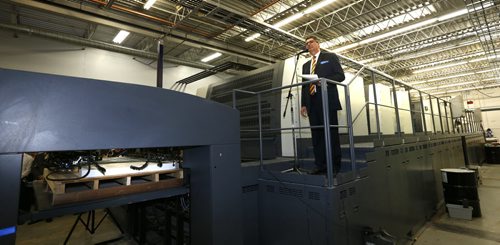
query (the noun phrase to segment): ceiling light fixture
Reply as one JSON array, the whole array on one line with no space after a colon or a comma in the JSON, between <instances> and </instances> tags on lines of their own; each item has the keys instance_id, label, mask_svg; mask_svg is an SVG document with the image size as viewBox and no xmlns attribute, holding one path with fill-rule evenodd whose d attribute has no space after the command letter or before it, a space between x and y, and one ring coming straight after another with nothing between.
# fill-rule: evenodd
<instances>
[{"instance_id":1,"label":"ceiling light fixture","mask_svg":"<svg viewBox=\"0 0 500 245\"><path fill-rule=\"evenodd\" d=\"M151 8L152 6L156 1L157 0L149 0L144 4L143 8L147 10Z\"/></svg>"},{"instance_id":2,"label":"ceiling light fixture","mask_svg":"<svg viewBox=\"0 0 500 245\"><path fill-rule=\"evenodd\" d=\"M480 73L485 73L495 71L498 69L495 68L491 69L475 72L479 74Z\"/></svg>"},{"instance_id":3,"label":"ceiling light fixture","mask_svg":"<svg viewBox=\"0 0 500 245\"><path fill-rule=\"evenodd\" d=\"M260 33L256 33L250 36L245 39L245 42L249 42L261 36L261 35Z\"/></svg>"},{"instance_id":4,"label":"ceiling light fixture","mask_svg":"<svg viewBox=\"0 0 500 245\"><path fill-rule=\"evenodd\" d=\"M435 7L431 4L414 10L407 9L405 13L396 16L391 18L374 24L353 32L343 36L338 37L327 42L326 41L327 45L323 48L328 48L334 46L340 45L353 38L349 38L347 37L360 38L381 31L388 29L406 22L409 22L423 17L436 12Z\"/></svg>"},{"instance_id":5,"label":"ceiling light fixture","mask_svg":"<svg viewBox=\"0 0 500 245\"><path fill-rule=\"evenodd\" d=\"M126 38L130 33L130 32L124 30L120 30L118 34L114 37L113 42L119 44L121 44Z\"/></svg>"},{"instance_id":6,"label":"ceiling light fixture","mask_svg":"<svg viewBox=\"0 0 500 245\"><path fill-rule=\"evenodd\" d=\"M461 65L469 63L466 61L461 61L459 62L453 63L444 65L436 66L423 69L412 72L415 74L431 71L440 69L452 67Z\"/></svg>"},{"instance_id":7,"label":"ceiling light fixture","mask_svg":"<svg viewBox=\"0 0 500 245\"><path fill-rule=\"evenodd\" d=\"M471 82L466 82L455 84L451 84L439 86L434 87L424 88L418 89L424 91L431 90L440 89L444 88L460 86L470 84L476 83L476 81L469 81Z\"/></svg>"},{"instance_id":8,"label":"ceiling light fixture","mask_svg":"<svg viewBox=\"0 0 500 245\"><path fill-rule=\"evenodd\" d=\"M320 2L304 10L303 14L308 14L316 11L336 1L337 0L327 0Z\"/></svg>"},{"instance_id":9,"label":"ceiling light fixture","mask_svg":"<svg viewBox=\"0 0 500 245\"><path fill-rule=\"evenodd\" d=\"M436 78L427 80L427 82L431 82L436 81L444 80L448 79L461 77L466 76L472 75L476 74L473 72L469 72L471 73L466 73L454 75L443 77Z\"/></svg>"},{"instance_id":10,"label":"ceiling light fixture","mask_svg":"<svg viewBox=\"0 0 500 245\"><path fill-rule=\"evenodd\" d=\"M434 93L432 93L432 95L445 94L449 94L453 93L462 92L473 90L486 89L486 88L499 87L500 85L498 84L491 84L493 85L489 85L477 87L467 88L454 90L438 92Z\"/></svg>"},{"instance_id":11,"label":"ceiling light fixture","mask_svg":"<svg viewBox=\"0 0 500 245\"><path fill-rule=\"evenodd\" d=\"M206 57L201 60L203 62L208 62L212 60L221 56L222 54L218 52L214 53Z\"/></svg>"},{"instance_id":12,"label":"ceiling light fixture","mask_svg":"<svg viewBox=\"0 0 500 245\"><path fill-rule=\"evenodd\" d=\"M376 36L360 41L361 42L350 44L348 49L380 40L391 36L395 36L402 33L409 31L413 31L425 26L444 21L457 17L467 14L468 10L465 8L460 10L441 16L430 19L420 22L398 29ZM343 47L336 49L332 51L338 53L347 50L345 47ZM483 4L483 8L487 8L493 5L490 1ZM359 45L352 45L357 44Z\"/></svg>"},{"instance_id":13,"label":"ceiling light fixture","mask_svg":"<svg viewBox=\"0 0 500 245\"><path fill-rule=\"evenodd\" d=\"M413 71L413 74L415 74L446 68L465 64L478 62L490 59L494 59L496 56L494 55L486 57L477 58L467 61L459 61L457 60L461 60L481 55L484 55L484 52L479 52L481 53L477 53L457 58L453 58L430 63L429 64L425 64L414 67L414 69L418 69L424 67L429 67L427 68ZM450 64L440 65L439 64L447 63L453 61L458 61Z\"/></svg>"},{"instance_id":14,"label":"ceiling light fixture","mask_svg":"<svg viewBox=\"0 0 500 245\"><path fill-rule=\"evenodd\" d=\"M337 0L324 0L307 8L303 11L295 14L276 23L277 24L272 25L272 27L276 28L280 28L283 26L303 17L304 15L309 14L318 10L336 1ZM255 34L244 40L247 42L254 40L256 38L250 39L249 38L255 35L257 34Z\"/></svg>"},{"instance_id":15,"label":"ceiling light fixture","mask_svg":"<svg viewBox=\"0 0 500 245\"><path fill-rule=\"evenodd\" d=\"M273 27L278 28L279 28L298 19L302 17L304 14L303 12L299 12L299 13L293 15L273 25Z\"/></svg>"}]
</instances>

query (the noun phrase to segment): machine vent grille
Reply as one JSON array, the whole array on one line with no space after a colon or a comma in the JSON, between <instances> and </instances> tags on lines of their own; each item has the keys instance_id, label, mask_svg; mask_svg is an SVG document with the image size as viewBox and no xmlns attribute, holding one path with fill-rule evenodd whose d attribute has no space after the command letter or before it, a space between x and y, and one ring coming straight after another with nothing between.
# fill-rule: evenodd
<instances>
[{"instance_id":1,"label":"machine vent grille","mask_svg":"<svg viewBox=\"0 0 500 245\"><path fill-rule=\"evenodd\" d=\"M271 185L266 185L266 190L267 192L271 192L274 193L275 191L275 187Z\"/></svg>"},{"instance_id":2,"label":"machine vent grille","mask_svg":"<svg viewBox=\"0 0 500 245\"><path fill-rule=\"evenodd\" d=\"M246 186L242 187L242 192L244 193L253 192L258 190L258 185L249 185L251 186Z\"/></svg>"},{"instance_id":3,"label":"machine vent grille","mask_svg":"<svg viewBox=\"0 0 500 245\"><path fill-rule=\"evenodd\" d=\"M303 193L302 190L291 188L284 187L280 187L279 189L279 193L283 195L285 195L297 197L301 198L303 197Z\"/></svg>"},{"instance_id":4,"label":"machine vent grille","mask_svg":"<svg viewBox=\"0 0 500 245\"><path fill-rule=\"evenodd\" d=\"M260 153L266 159L271 159L280 154L281 147L281 136L279 131L271 131L267 130L262 132L264 148L262 154L259 149L259 107L258 96L244 93L236 93L236 108L240 113L240 121L241 155L242 159L260 159ZM209 88L207 98L227 105L233 107L233 90L236 89L248 91L257 92L281 86L282 63L252 71L244 75L235 78L231 78L219 84L215 84ZM260 95L260 112L262 129L280 128L281 122L280 114L281 102L281 93L265 93Z\"/></svg>"},{"instance_id":5,"label":"machine vent grille","mask_svg":"<svg viewBox=\"0 0 500 245\"><path fill-rule=\"evenodd\" d=\"M320 199L320 193L316 192L309 192L309 199L311 200L315 200L319 201Z\"/></svg>"}]
</instances>

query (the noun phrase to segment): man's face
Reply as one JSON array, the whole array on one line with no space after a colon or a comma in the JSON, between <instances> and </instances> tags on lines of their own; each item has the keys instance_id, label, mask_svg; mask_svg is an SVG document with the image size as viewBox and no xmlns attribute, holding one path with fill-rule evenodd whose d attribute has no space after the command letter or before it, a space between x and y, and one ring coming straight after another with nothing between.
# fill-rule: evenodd
<instances>
[{"instance_id":1,"label":"man's face","mask_svg":"<svg viewBox=\"0 0 500 245\"><path fill-rule=\"evenodd\" d=\"M308 50L311 55L315 55L318 51L319 53L320 46L319 48L319 43L315 40L312 38L310 38L306 40L305 46L307 50Z\"/></svg>"}]
</instances>

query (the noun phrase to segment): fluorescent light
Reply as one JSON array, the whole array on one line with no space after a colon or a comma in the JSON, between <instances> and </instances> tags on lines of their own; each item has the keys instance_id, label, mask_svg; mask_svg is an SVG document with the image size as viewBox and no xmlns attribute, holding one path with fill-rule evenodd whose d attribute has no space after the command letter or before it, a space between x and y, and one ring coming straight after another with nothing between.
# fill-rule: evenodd
<instances>
[{"instance_id":1,"label":"fluorescent light","mask_svg":"<svg viewBox=\"0 0 500 245\"><path fill-rule=\"evenodd\" d=\"M438 17L437 18L438 21L443 21L460 16L468 13L468 10L465 8L445 15Z\"/></svg>"},{"instance_id":2,"label":"fluorescent light","mask_svg":"<svg viewBox=\"0 0 500 245\"><path fill-rule=\"evenodd\" d=\"M498 69L494 68L492 69L486 70L475 72L478 73L484 73L491 72L496 70Z\"/></svg>"},{"instance_id":3,"label":"fluorescent light","mask_svg":"<svg viewBox=\"0 0 500 245\"><path fill-rule=\"evenodd\" d=\"M476 74L472 72L473 73L468 73L453 75L445 77L436 78L427 80L427 82L430 82L442 80L454 78L466 76Z\"/></svg>"},{"instance_id":4,"label":"fluorescent light","mask_svg":"<svg viewBox=\"0 0 500 245\"><path fill-rule=\"evenodd\" d=\"M366 44L383 39L392 36L398 35L398 34L417 29L424 26L432 24L436 22L437 22L437 18L433 18L433 19L426 20L412 25L408 26L389 32L370 38L364 40L359 43L364 44Z\"/></svg>"},{"instance_id":5,"label":"fluorescent light","mask_svg":"<svg viewBox=\"0 0 500 245\"><path fill-rule=\"evenodd\" d=\"M336 1L337 0L324 0L308 8L301 12L295 14L289 17L284 19L273 25L271 25L275 28L280 28L283 26L303 17L304 15L309 14L330 4ZM257 34L255 34L244 40L247 42L254 40L256 38L251 39L249 38Z\"/></svg>"},{"instance_id":6,"label":"fluorescent light","mask_svg":"<svg viewBox=\"0 0 500 245\"><path fill-rule=\"evenodd\" d=\"M147 10L151 8L152 6L156 1L157 0L148 0L143 7L143 8Z\"/></svg>"},{"instance_id":7,"label":"fluorescent light","mask_svg":"<svg viewBox=\"0 0 500 245\"><path fill-rule=\"evenodd\" d=\"M450 64L443 65L431 67L415 71L412 73L416 74L424 72L426 72L441 69L456 66L466 64L469 62L465 61L460 61L462 62L458 62Z\"/></svg>"},{"instance_id":8,"label":"fluorescent light","mask_svg":"<svg viewBox=\"0 0 500 245\"><path fill-rule=\"evenodd\" d=\"M363 64L367 64L372 62L375 61L375 58L370 58L368 59L367 59L359 61L359 62Z\"/></svg>"},{"instance_id":9,"label":"fluorescent light","mask_svg":"<svg viewBox=\"0 0 500 245\"><path fill-rule=\"evenodd\" d=\"M485 81L496 80L500 80L500 78L494 77L492 78L490 78L482 80L480 81Z\"/></svg>"},{"instance_id":10,"label":"fluorescent light","mask_svg":"<svg viewBox=\"0 0 500 245\"><path fill-rule=\"evenodd\" d=\"M317 10L322 8L332 3L337 0L326 0L307 8L304 12L304 14L308 14L316 11Z\"/></svg>"},{"instance_id":11,"label":"fluorescent light","mask_svg":"<svg viewBox=\"0 0 500 245\"><path fill-rule=\"evenodd\" d=\"M302 12L295 14L277 23L273 25L273 27L278 28L282 27L283 26L300 18L305 14Z\"/></svg>"},{"instance_id":12,"label":"fluorescent light","mask_svg":"<svg viewBox=\"0 0 500 245\"><path fill-rule=\"evenodd\" d=\"M476 90L489 88L494 87L500 87L500 84L493 84L489 85L477 87L459 89L455 90L445 91L433 93L431 94L434 95L440 94L451 93L462 92L472 90ZM487 80L483 80L481 81L485 81ZM492 79L487 79L490 80Z\"/></svg>"},{"instance_id":13,"label":"fluorescent light","mask_svg":"<svg viewBox=\"0 0 500 245\"><path fill-rule=\"evenodd\" d=\"M485 54L483 53L485 52L480 52L480 53L464 56L466 57L454 58L440 61L422 65L414 67L417 69L424 67L433 66L431 67L419 70L413 71L414 74L440 69L447 68L460 65L473 63L476 62L483 61L488 59L492 59L496 57L497 56L493 55L487 57L477 58L467 61L463 61L455 62L450 64L442 65L437 65L439 64L446 63L452 61L461 60L472 57ZM482 72L478 72L476 73L480 73Z\"/></svg>"},{"instance_id":14,"label":"fluorescent light","mask_svg":"<svg viewBox=\"0 0 500 245\"><path fill-rule=\"evenodd\" d=\"M249 42L261 36L261 35L260 33L256 33L250 36L245 39L245 42Z\"/></svg>"},{"instance_id":15,"label":"fluorescent light","mask_svg":"<svg viewBox=\"0 0 500 245\"><path fill-rule=\"evenodd\" d=\"M419 81L408 83L411 85L415 85L424 83L429 82L437 81L442 80L453 78L455 78L465 76L472 75L476 74L473 72L469 72L471 73L466 73L454 75L443 77L436 78L423 81Z\"/></svg>"},{"instance_id":16,"label":"fluorescent light","mask_svg":"<svg viewBox=\"0 0 500 245\"><path fill-rule=\"evenodd\" d=\"M212 60L216 58L221 56L222 54L218 52L217 52L215 53L214 53L206 57L201 60L203 62L207 62Z\"/></svg>"},{"instance_id":17,"label":"fluorescent light","mask_svg":"<svg viewBox=\"0 0 500 245\"><path fill-rule=\"evenodd\" d=\"M451 84L439 86L426 88L418 89L423 91L439 89L445 88L458 86L470 84L476 83L476 81L472 81L470 82L466 82L455 84Z\"/></svg>"},{"instance_id":18,"label":"fluorescent light","mask_svg":"<svg viewBox=\"0 0 500 245\"><path fill-rule=\"evenodd\" d=\"M361 38L362 37L373 34L377 32L385 30L403 23L412 21L424 17L437 11L431 4L414 10L409 9L404 13L383 21L374 24L353 32L343 36L338 37L327 42L329 44L326 48L343 44L349 40L347 37Z\"/></svg>"},{"instance_id":19,"label":"fluorescent light","mask_svg":"<svg viewBox=\"0 0 500 245\"><path fill-rule=\"evenodd\" d=\"M469 61L472 62L476 62L490 59L494 59L497 58L497 55L489 55L491 56L476 59Z\"/></svg>"},{"instance_id":20,"label":"fluorescent light","mask_svg":"<svg viewBox=\"0 0 500 245\"><path fill-rule=\"evenodd\" d=\"M415 54L407 55L404 57L399 56L399 58L395 58L394 60L396 61L405 60L409 58L416 58L442 52L449 50L467 46L475 44L480 42L479 40L477 41L472 41L459 44L444 48L440 48L428 51L429 52L419 52ZM409 50L407 49L401 49L401 50L394 53L396 55L407 52ZM426 47L428 46L430 45L426 45ZM462 38L464 38L463 35ZM411 49L414 50L416 49Z\"/></svg>"},{"instance_id":21,"label":"fluorescent light","mask_svg":"<svg viewBox=\"0 0 500 245\"><path fill-rule=\"evenodd\" d=\"M359 46L361 44L368 44L388 37L397 35L408 31L412 31L422 27L446 20L466 14L467 14L467 10L465 7L464 9L453 12L439 17L437 17L420 22L398 29L370 38L361 41L357 43L352 43L354 44L358 44L358 45L350 47L350 48ZM342 48L341 51L345 51L349 48Z\"/></svg>"},{"instance_id":22,"label":"fluorescent light","mask_svg":"<svg viewBox=\"0 0 500 245\"><path fill-rule=\"evenodd\" d=\"M415 82L411 82L408 84L412 85L416 85L421 84L428 82L429 81L419 81Z\"/></svg>"},{"instance_id":23,"label":"fluorescent light","mask_svg":"<svg viewBox=\"0 0 500 245\"><path fill-rule=\"evenodd\" d=\"M130 33L130 32L124 30L120 30L120 32L114 37L113 42L116 43L121 44Z\"/></svg>"},{"instance_id":24,"label":"fluorescent light","mask_svg":"<svg viewBox=\"0 0 500 245\"><path fill-rule=\"evenodd\" d=\"M459 57L447 59L429 63L416 66L412 69L418 69L427 67L434 66L450 62L455 61L459 61L470 58L486 54L482 51L480 52L471 54ZM476 62L476 60L472 60L468 62Z\"/></svg>"},{"instance_id":25,"label":"fluorescent light","mask_svg":"<svg viewBox=\"0 0 500 245\"><path fill-rule=\"evenodd\" d=\"M477 58L470 61L471 62L476 62L483 61L488 59L488 57L484 57L480 58Z\"/></svg>"},{"instance_id":26,"label":"fluorescent light","mask_svg":"<svg viewBox=\"0 0 500 245\"><path fill-rule=\"evenodd\" d=\"M347 45L336 49L332 51L335 53L339 53L348 49L354 48L360 46L360 44L358 43L354 43Z\"/></svg>"}]
</instances>

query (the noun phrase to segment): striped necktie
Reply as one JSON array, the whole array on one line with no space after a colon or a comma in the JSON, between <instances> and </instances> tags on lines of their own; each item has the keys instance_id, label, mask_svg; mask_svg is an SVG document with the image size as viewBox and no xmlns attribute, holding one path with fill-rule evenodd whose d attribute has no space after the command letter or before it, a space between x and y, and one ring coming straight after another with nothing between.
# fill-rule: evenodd
<instances>
[{"instance_id":1,"label":"striped necktie","mask_svg":"<svg viewBox=\"0 0 500 245\"><path fill-rule=\"evenodd\" d=\"M311 70L310 74L315 74L316 64L316 56L312 56L311 66ZM316 92L316 85L313 83L311 83L309 87L309 91L310 95L314 95Z\"/></svg>"}]
</instances>

